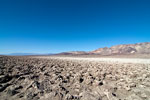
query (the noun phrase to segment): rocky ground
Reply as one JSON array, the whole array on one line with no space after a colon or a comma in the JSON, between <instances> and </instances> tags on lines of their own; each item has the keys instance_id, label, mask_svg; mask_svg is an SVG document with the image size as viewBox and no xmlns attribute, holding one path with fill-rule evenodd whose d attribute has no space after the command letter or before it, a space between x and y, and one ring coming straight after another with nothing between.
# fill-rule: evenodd
<instances>
[{"instance_id":1,"label":"rocky ground","mask_svg":"<svg viewBox=\"0 0 150 100\"><path fill-rule=\"evenodd\" d=\"M110 60L115 58L108 59L102 60L96 60L88 58L89 59L79 58L81 59L75 58L70 58L48 57L16 57L0 56L0 100L150 100L150 64L148 59L134 59Z\"/></svg>"}]
</instances>

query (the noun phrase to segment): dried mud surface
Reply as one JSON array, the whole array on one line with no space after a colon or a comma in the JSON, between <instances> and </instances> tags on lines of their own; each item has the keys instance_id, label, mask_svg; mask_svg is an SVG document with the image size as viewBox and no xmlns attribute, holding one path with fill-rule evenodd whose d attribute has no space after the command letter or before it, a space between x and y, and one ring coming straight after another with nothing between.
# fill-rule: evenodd
<instances>
[{"instance_id":1,"label":"dried mud surface","mask_svg":"<svg viewBox=\"0 0 150 100\"><path fill-rule=\"evenodd\" d=\"M84 58L77 59L79 58L47 57L18 57L0 56L0 100L150 100L150 64L148 59L122 59L117 58L117 59L113 58L97 60L88 58Z\"/></svg>"}]
</instances>

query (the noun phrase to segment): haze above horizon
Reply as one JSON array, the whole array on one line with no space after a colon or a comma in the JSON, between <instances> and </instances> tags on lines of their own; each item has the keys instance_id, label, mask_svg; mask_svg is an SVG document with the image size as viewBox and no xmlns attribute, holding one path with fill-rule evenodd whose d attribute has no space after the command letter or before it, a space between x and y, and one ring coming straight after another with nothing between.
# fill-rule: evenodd
<instances>
[{"instance_id":1,"label":"haze above horizon","mask_svg":"<svg viewBox=\"0 0 150 100\"><path fill-rule=\"evenodd\" d=\"M101 47L109 47L115 45L124 44L128 44L144 42L150 42L150 0L0 0L0 54L16 53L20 52L25 53L55 53L69 51L89 51L94 50Z\"/></svg>"}]
</instances>

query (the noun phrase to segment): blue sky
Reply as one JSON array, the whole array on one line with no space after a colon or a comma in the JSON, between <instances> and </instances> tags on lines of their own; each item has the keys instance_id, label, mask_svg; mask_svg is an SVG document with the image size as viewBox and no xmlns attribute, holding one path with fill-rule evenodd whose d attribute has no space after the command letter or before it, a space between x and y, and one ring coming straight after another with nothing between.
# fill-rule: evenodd
<instances>
[{"instance_id":1,"label":"blue sky","mask_svg":"<svg viewBox=\"0 0 150 100\"><path fill-rule=\"evenodd\" d=\"M88 51L107 46L108 47L119 44L123 44L145 42L150 42L150 0L0 0L0 54L17 53L15 52L28 53L55 53L67 51Z\"/></svg>"}]
</instances>

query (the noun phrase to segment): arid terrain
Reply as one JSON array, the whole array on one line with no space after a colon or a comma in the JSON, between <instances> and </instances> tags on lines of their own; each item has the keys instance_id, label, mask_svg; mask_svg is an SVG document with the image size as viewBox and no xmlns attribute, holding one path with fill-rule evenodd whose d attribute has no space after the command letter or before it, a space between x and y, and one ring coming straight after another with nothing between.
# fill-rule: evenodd
<instances>
[{"instance_id":1,"label":"arid terrain","mask_svg":"<svg viewBox=\"0 0 150 100\"><path fill-rule=\"evenodd\" d=\"M140 58L118 58L107 57L103 58L95 57L77 57L41 56L0 56L0 100L150 100L150 59Z\"/></svg>"}]
</instances>

